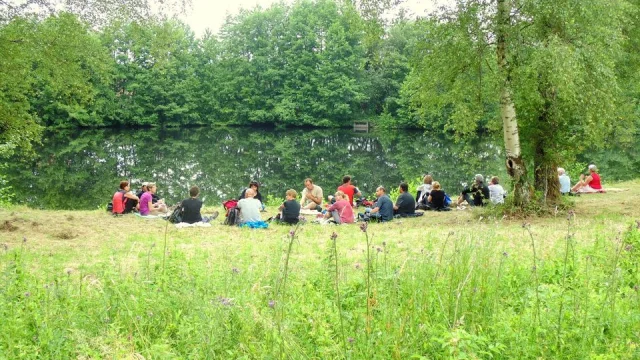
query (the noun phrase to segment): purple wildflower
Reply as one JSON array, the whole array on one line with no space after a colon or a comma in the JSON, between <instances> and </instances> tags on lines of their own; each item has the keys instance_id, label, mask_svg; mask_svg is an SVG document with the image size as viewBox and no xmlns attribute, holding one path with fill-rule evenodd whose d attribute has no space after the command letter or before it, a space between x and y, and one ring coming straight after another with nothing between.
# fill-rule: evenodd
<instances>
[{"instance_id":1,"label":"purple wildflower","mask_svg":"<svg viewBox=\"0 0 640 360\"><path fill-rule=\"evenodd\" d=\"M348 340L348 342L352 344L355 340L353 337L350 337L346 340Z\"/></svg>"},{"instance_id":2,"label":"purple wildflower","mask_svg":"<svg viewBox=\"0 0 640 360\"><path fill-rule=\"evenodd\" d=\"M337 239L338 235L336 232L333 232L330 237L332 241L333 240L335 241Z\"/></svg>"},{"instance_id":3,"label":"purple wildflower","mask_svg":"<svg viewBox=\"0 0 640 360\"><path fill-rule=\"evenodd\" d=\"M355 269L361 269L361 264L359 263L357 263L354 265Z\"/></svg>"},{"instance_id":4,"label":"purple wildflower","mask_svg":"<svg viewBox=\"0 0 640 360\"><path fill-rule=\"evenodd\" d=\"M633 246L630 244L629 244L625 246L625 251L629 252L633 250Z\"/></svg>"},{"instance_id":5,"label":"purple wildflower","mask_svg":"<svg viewBox=\"0 0 640 360\"><path fill-rule=\"evenodd\" d=\"M367 222L363 222L360 226L361 231L365 232L366 234L367 230L368 224Z\"/></svg>"},{"instance_id":6,"label":"purple wildflower","mask_svg":"<svg viewBox=\"0 0 640 360\"><path fill-rule=\"evenodd\" d=\"M289 236L293 237L294 235L295 237L295 229L294 231L293 229L289 231Z\"/></svg>"},{"instance_id":7,"label":"purple wildflower","mask_svg":"<svg viewBox=\"0 0 640 360\"><path fill-rule=\"evenodd\" d=\"M268 305L270 308L274 308L276 303L275 300L269 300Z\"/></svg>"},{"instance_id":8,"label":"purple wildflower","mask_svg":"<svg viewBox=\"0 0 640 360\"><path fill-rule=\"evenodd\" d=\"M235 275L236 274L240 273L240 270L238 268L234 267L233 266L232 271Z\"/></svg>"},{"instance_id":9,"label":"purple wildflower","mask_svg":"<svg viewBox=\"0 0 640 360\"><path fill-rule=\"evenodd\" d=\"M505 257L508 257L508 253L506 251L501 254Z\"/></svg>"},{"instance_id":10,"label":"purple wildflower","mask_svg":"<svg viewBox=\"0 0 640 360\"><path fill-rule=\"evenodd\" d=\"M24 295L24 297L30 297L31 293L30 295L30 292L25 292Z\"/></svg>"},{"instance_id":11,"label":"purple wildflower","mask_svg":"<svg viewBox=\"0 0 640 360\"><path fill-rule=\"evenodd\" d=\"M379 253L382 252L382 248L380 247L376 247L376 251Z\"/></svg>"},{"instance_id":12,"label":"purple wildflower","mask_svg":"<svg viewBox=\"0 0 640 360\"><path fill-rule=\"evenodd\" d=\"M221 305L226 306L232 306L233 304L233 299L229 298L222 297L218 297L220 298L218 299Z\"/></svg>"}]
</instances>

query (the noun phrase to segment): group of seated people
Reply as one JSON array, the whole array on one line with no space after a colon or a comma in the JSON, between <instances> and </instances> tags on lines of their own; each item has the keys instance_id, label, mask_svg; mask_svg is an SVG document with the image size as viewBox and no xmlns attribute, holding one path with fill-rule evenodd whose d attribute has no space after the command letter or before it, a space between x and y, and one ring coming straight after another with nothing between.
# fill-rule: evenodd
<instances>
[{"instance_id":1,"label":"group of seated people","mask_svg":"<svg viewBox=\"0 0 640 360\"><path fill-rule=\"evenodd\" d=\"M570 178L564 168L559 167L557 170L559 178L561 194L566 195L581 193L600 193L604 192L599 174L596 165L590 164L588 167L589 174L581 174L577 183L572 188Z\"/></svg>"},{"instance_id":2,"label":"group of seated people","mask_svg":"<svg viewBox=\"0 0 640 360\"><path fill-rule=\"evenodd\" d=\"M157 194L157 187L155 183L143 182L139 191L135 194L130 189L130 185L128 181L124 180L120 182L119 190L114 193L112 200L112 214L125 214L135 212L139 212L142 216L164 214L167 212L167 207L163 200Z\"/></svg>"},{"instance_id":3,"label":"group of seated people","mask_svg":"<svg viewBox=\"0 0 640 360\"><path fill-rule=\"evenodd\" d=\"M353 208L362 199L362 194L358 188L352 184L350 176L344 176L341 185L337 187L336 192L324 201L323 189L310 178L304 179L304 185L299 202L297 190L287 189L285 196L286 200L278 207L279 213L274 219L277 223L296 224L299 220L301 211L322 213L322 220L339 224L353 223L356 219L356 214ZM375 188L376 201L362 213L357 214L358 218L365 221L373 219L380 221L389 221L398 216L416 216L416 210L425 210L446 211L451 209L451 201L438 181L434 181L432 175L424 175L422 184L418 186L415 198L409 194L408 183L402 182L398 186L399 195L395 203L389 198L386 188L382 186ZM167 207L163 200L158 197L156 184L144 182L137 195L130 191L129 181L121 181L119 190L113 195L113 214L122 214L137 211L142 215L151 215L166 214ZM463 208L465 202L471 206L483 206L487 204L503 204L507 193L499 183L498 177L492 177L488 186L484 182L484 177L477 173L472 184L464 188L453 205ZM260 212L266 211L262 196L259 191L260 184L256 181L251 181L248 187L243 190L237 203L240 224L263 221ZM574 187L570 188L570 180L564 169L558 168L560 191L564 194L572 192L603 192L596 165L589 165L589 176L581 175L580 180ZM198 198L199 189L196 185L190 188L190 198L183 201L183 221L189 223L203 221L208 222L219 214L215 211L211 217L203 217L200 212L203 204Z\"/></svg>"}]
</instances>

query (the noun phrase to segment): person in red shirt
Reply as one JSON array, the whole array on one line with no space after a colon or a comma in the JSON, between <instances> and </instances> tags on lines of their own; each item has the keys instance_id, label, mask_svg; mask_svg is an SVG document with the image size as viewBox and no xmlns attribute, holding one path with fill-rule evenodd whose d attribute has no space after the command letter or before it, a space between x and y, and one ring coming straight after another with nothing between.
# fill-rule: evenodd
<instances>
[{"instance_id":1,"label":"person in red shirt","mask_svg":"<svg viewBox=\"0 0 640 360\"><path fill-rule=\"evenodd\" d=\"M361 195L360 191L353 185L351 183L351 176L347 175L343 177L342 181L342 185L337 188L337 191L341 191L342 192L347 196L350 203L352 206L354 203L354 196L360 197Z\"/></svg>"},{"instance_id":2,"label":"person in red shirt","mask_svg":"<svg viewBox=\"0 0 640 360\"><path fill-rule=\"evenodd\" d=\"M597 172L597 167L593 164L588 166L590 174L586 176L583 174L580 175L580 181L570 190L573 192L583 193L587 193L604 192L604 189L602 188L600 176Z\"/></svg>"}]
</instances>

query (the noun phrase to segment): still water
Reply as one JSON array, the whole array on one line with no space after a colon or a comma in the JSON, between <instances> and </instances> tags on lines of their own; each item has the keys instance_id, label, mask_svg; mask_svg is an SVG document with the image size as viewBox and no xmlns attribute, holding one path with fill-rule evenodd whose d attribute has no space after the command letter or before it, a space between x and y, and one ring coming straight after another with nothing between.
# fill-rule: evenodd
<instances>
[{"instance_id":1,"label":"still water","mask_svg":"<svg viewBox=\"0 0 640 360\"><path fill-rule=\"evenodd\" d=\"M261 194L283 198L287 188L302 190L304 178L310 177L323 188L326 196L340 184L343 175L352 175L354 184L366 195L372 195L377 186L396 187L402 180L413 180L425 173L431 173L449 194L456 194L477 173L506 179L501 139L456 143L443 137L416 131L357 133L350 130L286 130L251 128L188 128L167 130L146 129L128 130L65 130L47 133L34 161L10 164L6 174L19 202L36 208L53 209L94 209L105 206L122 180L130 180L135 191L143 181L157 182L159 195L173 204L188 196L189 186L198 185L206 206L216 206L224 199L237 197L251 179L262 182ZM621 151L604 151L580 160L587 162L596 162L604 174L611 170L609 178L624 179L637 176L637 149L621 157Z\"/></svg>"}]
</instances>

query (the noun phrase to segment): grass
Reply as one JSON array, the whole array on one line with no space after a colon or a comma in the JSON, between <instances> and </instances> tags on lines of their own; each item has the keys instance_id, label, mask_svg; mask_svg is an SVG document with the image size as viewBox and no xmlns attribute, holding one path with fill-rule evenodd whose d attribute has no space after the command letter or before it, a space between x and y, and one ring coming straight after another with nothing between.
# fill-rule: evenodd
<instances>
[{"instance_id":1,"label":"grass","mask_svg":"<svg viewBox=\"0 0 640 360\"><path fill-rule=\"evenodd\" d=\"M628 191L576 197L573 214L560 210L552 217L521 220L496 217L490 212L456 211L445 213L429 212L423 217L369 225L365 232L358 226L322 226L308 223L296 228L272 225L268 229L254 230L226 227L217 222L213 227L177 229L163 221L144 220L133 216L114 218L101 211L46 211L17 207L0 209L0 358L140 358L395 359L506 358L631 359L640 357L640 271L640 236L636 220L640 220L640 180L614 185Z\"/></svg>"}]
</instances>

